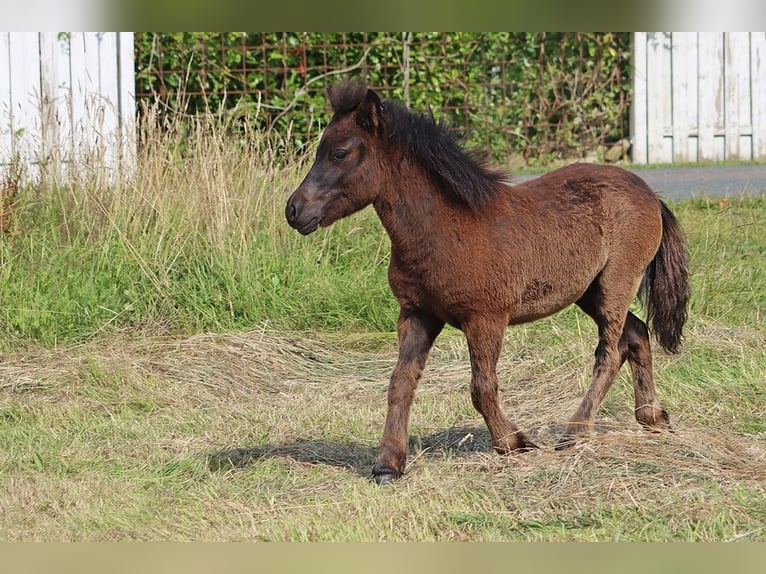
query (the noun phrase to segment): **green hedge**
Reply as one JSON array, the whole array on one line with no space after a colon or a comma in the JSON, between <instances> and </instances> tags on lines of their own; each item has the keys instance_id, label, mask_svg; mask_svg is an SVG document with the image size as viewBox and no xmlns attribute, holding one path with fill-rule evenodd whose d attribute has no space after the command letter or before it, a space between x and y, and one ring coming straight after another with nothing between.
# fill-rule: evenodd
<instances>
[{"instance_id":1,"label":"green hedge","mask_svg":"<svg viewBox=\"0 0 766 574\"><path fill-rule=\"evenodd\" d=\"M630 96L630 33L282 33L136 33L137 95L141 104L156 104L168 114L192 114L207 110L256 116L263 129L274 128L298 146L313 141L327 117L324 89L344 75L362 75L386 97L402 100L419 109L431 109L465 131L470 142L488 149L496 159L520 154L531 162L580 156L608 142L627 137Z\"/></svg>"}]
</instances>

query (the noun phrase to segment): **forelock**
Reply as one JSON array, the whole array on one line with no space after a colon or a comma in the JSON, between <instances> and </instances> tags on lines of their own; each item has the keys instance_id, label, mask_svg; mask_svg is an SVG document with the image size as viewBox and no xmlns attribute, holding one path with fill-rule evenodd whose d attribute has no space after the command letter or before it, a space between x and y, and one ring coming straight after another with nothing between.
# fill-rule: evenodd
<instances>
[{"instance_id":1,"label":"forelock","mask_svg":"<svg viewBox=\"0 0 766 574\"><path fill-rule=\"evenodd\" d=\"M365 82L357 79L334 85L328 89L328 97L334 113L339 114L350 112L354 110L365 100L367 92L367 86Z\"/></svg>"}]
</instances>

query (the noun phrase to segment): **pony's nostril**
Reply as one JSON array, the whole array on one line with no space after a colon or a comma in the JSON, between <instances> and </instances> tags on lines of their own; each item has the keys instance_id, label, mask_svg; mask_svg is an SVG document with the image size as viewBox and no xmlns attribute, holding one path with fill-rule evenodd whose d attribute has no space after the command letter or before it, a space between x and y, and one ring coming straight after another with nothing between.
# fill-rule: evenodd
<instances>
[{"instance_id":1,"label":"pony's nostril","mask_svg":"<svg viewBox=\"0 0 766 574\"><path fill-rule=\"evenodd\" d=\"M297 211L295 206L293 203L289 203L287 207L287 218L289 222L294 222L297 216Z\"/></svg>"}]
</instances>

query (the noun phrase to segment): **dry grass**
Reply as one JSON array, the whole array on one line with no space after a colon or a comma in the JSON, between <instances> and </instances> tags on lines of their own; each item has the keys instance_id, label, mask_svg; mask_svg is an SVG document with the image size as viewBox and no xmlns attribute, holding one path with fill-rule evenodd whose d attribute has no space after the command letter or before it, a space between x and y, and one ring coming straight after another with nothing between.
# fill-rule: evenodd
<instances>
[{"instance_id":1,"label":"dry grass","mask_svg":"<svg viewBox=\"0 0 766 574\"><path fill-rule=\"evenodd\" d=\"M409 467L405 478L391 488L378 489L368 479L385 413L386 381L397 352L391 335L311 336L260 331L237 334L206 334L184 339L112 337L65 348L12 352L0 360L0 425L6 445L0 455L0 537L5 540L691 540L766 540L766 436L761 432L741 432L738 422L764 416L764 332L696 324L689 333L686 356L656 358L660 392L675 422L675 433L650 434L640 430L631 417L629 382L623 374L602 409L594 437L563 454L552 450L559 430L579 401L592 355L589 331L573 337L572 316L510 331L501 365L504 409L544 447L538 452L503 458L492 453L482 421L469 404L466 348L458 332L446 331L435 349L413 407ZM680 367L708 354L714 344L718 362L735 378L712 390L704 378L691 382Z\"/></svg>"}]
</instances>

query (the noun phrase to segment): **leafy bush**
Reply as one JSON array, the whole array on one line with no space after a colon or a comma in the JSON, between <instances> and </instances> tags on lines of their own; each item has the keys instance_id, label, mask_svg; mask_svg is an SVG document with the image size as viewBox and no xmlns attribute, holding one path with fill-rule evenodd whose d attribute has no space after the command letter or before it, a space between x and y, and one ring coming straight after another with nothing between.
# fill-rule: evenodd
<instances>
[{"instance_id":1,"label":"leafy bush","mask_svg":"<svg viewBox=\"0 0 766 574\"><path fill-rule=\"evenodd\" d=\"M327 116L324 90L344 75L361 75L386 97L401 100L417 109L432 109L466 132L468 142L486 148L497 160L520 154L531 163L585 155L602 144L627 137L630 96L630 33L308 33L286 32L282 33L136 33L137 97L145 104L158 103L167 114L196 114L205 110L236 115L257 115L261 129L273 129L299 148L314 140Z\"/></svg>"}]
</instances>

